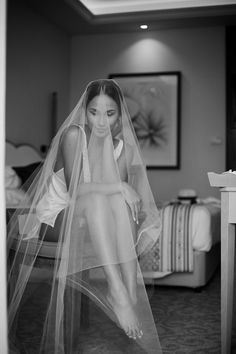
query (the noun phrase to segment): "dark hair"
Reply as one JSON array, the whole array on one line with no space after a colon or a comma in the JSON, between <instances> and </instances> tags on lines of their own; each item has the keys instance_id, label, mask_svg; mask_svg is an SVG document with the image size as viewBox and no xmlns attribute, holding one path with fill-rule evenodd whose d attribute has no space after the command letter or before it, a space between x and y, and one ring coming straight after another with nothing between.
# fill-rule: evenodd
<instances>
[{"instance_id":1,"label":"dark hair","mask_svg":"<svg viewBox=\"0 0 236 354\"><path fill-rule=\"evenodd\" d=\"M118 107L119 113L121 113L121 102L120 100L122 96L122 94L121 90L114 80L108 79L102 79L104 80L99 80L93 81L88 85L86 95L86 110L90 101L95 97L102 93L108 96L113 99L116 103Z\"/></svg>"}]
</instances>

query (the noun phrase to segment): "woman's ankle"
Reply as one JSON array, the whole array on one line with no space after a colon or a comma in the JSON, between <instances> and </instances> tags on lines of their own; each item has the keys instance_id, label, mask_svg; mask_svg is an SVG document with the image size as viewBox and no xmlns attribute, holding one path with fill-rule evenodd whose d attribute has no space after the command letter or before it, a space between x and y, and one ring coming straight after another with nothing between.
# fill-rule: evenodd
<instances>
[{"instance_id":1,"label":"woman's ankle","mask_svg":"<svg viewBox=\"0 0 236 354\"><path fill-rule=\"evenodd\" d=\"M127 291L127 290L123 284L118 284L120 285L115 284L117 285L111 286L109 288L109 294L113 301L122 305L130 304L130 300L129 295Z\"/></svg>"}]
</instances>

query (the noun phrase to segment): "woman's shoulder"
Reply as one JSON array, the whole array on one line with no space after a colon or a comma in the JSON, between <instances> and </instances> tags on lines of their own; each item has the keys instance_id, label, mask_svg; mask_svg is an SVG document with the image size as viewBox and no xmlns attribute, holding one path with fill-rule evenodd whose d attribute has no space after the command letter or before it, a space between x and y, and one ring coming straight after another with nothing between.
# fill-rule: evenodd
<instances>
[{"instance_id":1,"label":"woman's shoulder","mask_svg":"<svg viewBox=\"0 0 236 354\"><path fill-rule=\"evenodd\" d=\"M64 134L73 135L75 135L80 133L85 130L84 129L81 125L77 124L71 124L71 125L66 128L65 127Z\"/></svg>"},{"instance_id":2,"label":"woman's shoulder","mask_svg":"<svg viewBox=\"0 0 236 354\"><path fill-rule=\"evenodd\" d=\"M78 138L83 132L83 127L76 124L73 124L66 128L65 128L62 134L63 139L71 139Z\"/></svg>"},{"instance_id":3,"label":"woman's shoulder","mask_svg":"<svg viewBox=\"0 0 236 354\"><path fill-rule=\"evenodd\" d=\"M83 137L83 128L78 125L74 124L72 124L63 131L61 140L62 146L69 145L71 146L72 145L80 143Z\"/></svg>"}]
</instances>

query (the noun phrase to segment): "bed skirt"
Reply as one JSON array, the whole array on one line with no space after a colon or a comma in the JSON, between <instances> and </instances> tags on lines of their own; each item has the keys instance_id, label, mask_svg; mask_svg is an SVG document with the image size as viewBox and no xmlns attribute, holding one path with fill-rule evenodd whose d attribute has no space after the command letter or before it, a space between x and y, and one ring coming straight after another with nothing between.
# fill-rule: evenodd
<instances>
[{"instance_id":1,"label":"bed skirt","mask_svg":"<svg viewBox=\"0 0 236 354\"><path fill-rule=\"evenodd\" d=\"M215 272L220 263L220 244L219 242L213 246L209 252L201 251L194 251L194 272L179 272L171 273L161 278L155 278L155 272L143 272L144 279L146 284L153 283L157 285L172 286L179 286L195 288L201 287L207 284Z\"/></svg>"}]
</instances>

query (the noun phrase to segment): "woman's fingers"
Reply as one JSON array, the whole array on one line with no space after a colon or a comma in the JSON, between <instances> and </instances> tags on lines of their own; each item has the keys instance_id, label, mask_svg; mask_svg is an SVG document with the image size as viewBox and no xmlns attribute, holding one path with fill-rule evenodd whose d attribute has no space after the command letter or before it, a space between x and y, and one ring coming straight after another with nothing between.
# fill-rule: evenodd
<instances>
[{"instance_id":1,"label":"woman's fingers","mask_svg":"<svg viewBox=\"0 0 236 354\"><path fill-rule=\"evenodd\" d=\"M133 222L136 222L136 218L135 209L134 203L130 202L128 204L130 208L133 220L135 221Z\"/></svg>"},{"instance_id":2,"label":"woman's fingers","mask_svg":"<svg viewBox=\"0 0 236 354\"><path fill-rule=\"evenodd\" d=\"M138 224L139 223L138 219L139 213L139 211L141 207L141 203L140 199L137 194L132 189L128 189L124 188L124 197L128 205L129 205L134 222Z\"/></svg>"},{"instance_id":3,"label":"woman's fingers","mask_svg":"<svg viewBox=\"0 0 236 354\"><path fill-rule=\"evenodd\" d=\"M135 213L135 221L138 225L139 222L138 220L139 208L139 203L135 203L134 205Z\"/></svg>"}]
</instances>

